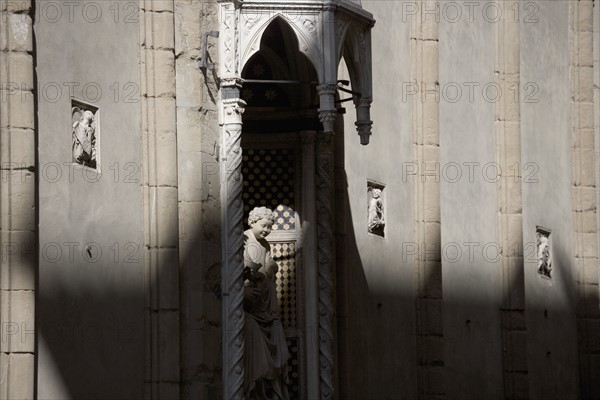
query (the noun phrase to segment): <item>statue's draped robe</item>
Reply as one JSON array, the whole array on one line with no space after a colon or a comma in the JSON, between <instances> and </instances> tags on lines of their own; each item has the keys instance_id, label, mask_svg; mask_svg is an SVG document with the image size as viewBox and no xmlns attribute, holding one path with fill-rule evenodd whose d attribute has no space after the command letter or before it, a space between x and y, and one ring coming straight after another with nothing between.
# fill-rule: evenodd
<instances>
[{"instance_id":1,"label":"statue's draped robe","mask_svg":"<svg viewBox=\"0 0 600 400\"><path fill-rule=\"evenodd\" d=\"M259 271L255 275L255 281L251 283L246 280L245 284L260 288L260 295L252 300L246 299L244 306L246 312L244 329L245 349L245 371L244 390L248 399L257 400L277 399L288 400L288 394L285 382L287 375L287 361L289 357L284 331L280 319L280 308L277 300L276 287L274 276L277 268L270 269L275 263L271 256L268 243L264 239L259 242L249 229L244 234L244 263L247 267L250 263L261 264ZM272 271L270 277L268 271Z\"/></svg>"}]
</instances>

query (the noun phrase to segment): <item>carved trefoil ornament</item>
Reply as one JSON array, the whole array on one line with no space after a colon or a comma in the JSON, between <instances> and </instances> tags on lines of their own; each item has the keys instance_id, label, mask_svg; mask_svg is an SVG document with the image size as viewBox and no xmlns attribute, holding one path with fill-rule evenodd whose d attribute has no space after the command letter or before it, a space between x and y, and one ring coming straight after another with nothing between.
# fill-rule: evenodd
<instances>
[{"instance_id":1,"label":"carved trefoil ornament","mask_svg":"<svg viewBox=\"0 0 600 400\"><path fill-rule=\"evenodd\" d=\"M71 103L72 123L72 162L94 169L98 169L98 163L99 113L98 108L73 99Z\"/></svg>"},{"instance_id":2,"label":"carved trefoil ornament","mask_svg":"<svg viewBox=\"0 0 600 400\"><path fill-rule=\"evenodd\" d=\"M549 236L551 232L549 229L539 226L536 227L536 228L537 272L544 277L548 278L552 278L551 274L552 270L552 259Z\"/></svg>"},{"instance_id":3,"label":"carved trefoil ornament","mask_svg":"<svg viewBox=\"0 0 600 400\"><path fill-rule=\"evenodd\" d=\"M380 184L372 182L368 182L367 187L368 209L368 221L367 228L369 233L382 237L384 237L385 220L384 211L384 198L383 194L384 186Z\"/></svg>"}]
</instances>

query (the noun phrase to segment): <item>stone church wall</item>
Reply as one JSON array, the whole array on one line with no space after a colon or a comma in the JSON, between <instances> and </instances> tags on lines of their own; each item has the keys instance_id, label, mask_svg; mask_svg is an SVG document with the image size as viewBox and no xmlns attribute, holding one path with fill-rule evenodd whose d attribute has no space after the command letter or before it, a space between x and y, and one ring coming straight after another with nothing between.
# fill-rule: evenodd
<instances>
[{"instance_id":1,"label":"stone church wall","mask_svg":"<svg viewBox=\"0 0 600 400\"><path fill-rule=\"evenodd\" d=\"M36 5L35 40L36 57L39 194L39 233L38 354L37 397L47 399L82 398L142 398L145 364L144 329L144 291L145 285L142 217L140 116L139 31L137 4L104 2L76 3L70 12L66 4L38 1ZM72 153L74 123L80 122L72 113L73 105L94 110L96 168L82 165L74 161Z\"/></svg>"},{"instance_id":2,"label":"stone church wall","mask_svg":"<svg viewBox=\"0 0 600 400\"><path fill-rule=\"evenodd\" d=\"M368 146L361 146L354 124L355 114L352 102L344 103L343 128L336 132L336 211L338 215L338 246L337 250L338 292L339 384L340 396L350 399L394 399L401 393L408 398L414 398L417 391L416 351L415 292L413 264L414 241L413 234L413 192L411 132L413 121L411 117L412 96L402 96L411 80L411 24L399 24L403 16L401 3L370 2L367 7L377 21L373 34L373 90L375 95L371 113L374 123L372 136ZM382 236L369 232L368 225L369 185L382 189L385 225ZM340 70L340 79L349 79L343 65ZM393 380L388 374L395 371Z\"/></svg>"}]
</instances>

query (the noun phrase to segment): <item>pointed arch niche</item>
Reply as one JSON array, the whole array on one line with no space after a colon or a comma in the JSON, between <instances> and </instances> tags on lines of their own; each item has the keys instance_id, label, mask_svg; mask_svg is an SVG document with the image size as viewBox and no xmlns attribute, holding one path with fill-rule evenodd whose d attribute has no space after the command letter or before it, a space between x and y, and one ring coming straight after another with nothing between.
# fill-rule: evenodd
<instances>
[{"instance_id":1,"label":"pointed arch niche","mask_svg":"<svg viewBox=\"0 0 600 400\"><path fill-rule=\"evenodd\" d=\"M371 133L370 107L372 100L371 75L371 46L370 31L374 24L372 15L360 7L358 1L330 1L310 0L300 1L220 1L219 63L221 144L220 148L222 269L223 398L244 400L244 360L243 259L244 201L243 146L252 136L274 148L285 148L292 140L300 150L295 153L296 167L304 172L299 181L304 190L296 191L297 208L302 212L297 222L303 226L298 241L306 269L300 286L304 293L300 312L305 345L302 350L306 372L297 399L334 399L336 390L336 382L334 277L335 273L333 195L333 141L334 125L340 106L338 91L344 86L353 101L357 111L355 124L362 144L368 144ZM338 82L338 64L343 56L348 67L351 82Z\"/></svg>"}]
</instances>

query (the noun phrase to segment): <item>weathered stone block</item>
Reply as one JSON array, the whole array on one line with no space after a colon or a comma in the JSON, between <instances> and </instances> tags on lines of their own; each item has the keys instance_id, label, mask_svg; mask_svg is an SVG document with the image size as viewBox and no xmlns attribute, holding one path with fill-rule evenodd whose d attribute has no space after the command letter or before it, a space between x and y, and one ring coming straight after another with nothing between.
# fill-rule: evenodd
<instances>
[{"instance_id":1,"label":"weathered stone block","mask_svg":"<svg viewBox=\"0 0 600 400\"><path fill-rule=\"evenodd\" d=\"M150 213L145 218L145 245L151 247L173 247L177 245L178 233L177 204L177 189L170 187L144 187L144 207Z\"/></svg>"},{"instance_id":2,"label":"weathered stone block","mask_svg":"<svg viewBox=\"0 0 600 400\"><path fill-rule=\"evenodd\" d=\"M599 285L599 274L600 272L598 267L599 265L597 258L584 258L583 261L584 284Z\"/></svg>"},{"instance_id":3,"label":"weathered stone block","mask_svg":"<svg viewBox=\"0 0 600 400\"><path fill-rule=\"evenodd\" d=\"M202 14L202 8L211 5L210 3L198 2L183 3L179 0L175 6L175 51L177 55L186 54L189 58L194 59L200 56L200 50L203 44L201 43L203 36L201 29L203 21ZM210 52L212 62L216 62L217 52L213 45L213 51ZM212 6L216 9L217 5L213 4Z\"/></svg>"},{"instance_id":4,"label":"weathered stone block","mask_svg":"<svg viewBox=\"0 0 600 400\"><path fill-rule=\"evenodd\" d=\"M159 346L158 347L160 364L159 369L159 379L163 381L178 382L180 377L179 336L180 329L179 322L179 311L160 311L155 314L154 323L157 324L155 332L158 331ZM172 398L177 400L177 397Z\"/></svg>"},{"instance_id":5,"label":"weathered stone block","mask_svg":"<svg viewBox=\"0 0 600 400\"><path fill-rule=\"evenodd\" d=\"M2 215L1 226L3 230L35 231L35 178L33 173L23 169L13 170L6 170L2 169L2 183L11 190L2 190L0 193L0 206Z\"/></svg>"},{"instance_id":6,"label":"weathered stone block","mask_svg":"<svg viewBox=\"0 0 600 400\"><path fill-rule=\"evenodd\" d=\"M1 234L2 257L0 259L0 288L4 290L12 289L15 290L35 290L35 280L37 253L37 245L34 232L18 231L2 231Z\"/></svg>"},{"instance_id":7,"label":"weathered stone block","mask_svg":"<svg viewBox=\"0 0 600 400\"><path fill-rule=\"evenodd\" d=\"M442 301L438 299L420 299L418 311L419 315L418 319L420 324L419 328L422 335L441 335L443 330L442 323Z\"/></svg>"},{"instance_id":8,"label":"weathered stone block","mask_svg":"<svg viewBox=\"0 0 600 400\"><path fill-rule=\"evenodd\" d=\"M577 212L595 210L596 206L596 196L594 187L575 187L571 189L572 199L572 209Z\"/></svg>"},{"instance_id":9,"label":"weathered stone block","mask_svg":"<svg viewBox=\"0 0 600 400\"><path fill-rule=\"evenodd\" d=\"M145 61L149 67L152 67L151 75L147 82L147 92L150 97L175 97L175 65L174 54L168 50L145 50Z\"/></svg>"},{"instance_id":10,"label":"weathered stone block","mask_svg":"<svg viewBox=\"0 0 600 400\"><path fill-rule=\"evenodd\" d=\"M8 12L19 13L26 13L30 11L32 6L32 0L2 0L3 3L5 3L5 8Z\"/></svg>"},{"instance_id":11,"label":"weathered stone block","mask_svg":"<svg viewBox=\"0 0 600 400\"><path fill-rule=\"evenodd\" d=\"M0 90L0 112L3 114L0 126L6 127L10 122L10 126L16 128L29 129L34 130L34 98L33 93L26 91L8 91Z\"/></svg>"},{"instance_id":12,"label":"weathered stone block","mask_svg":"<svg viewBox=\"0 0 600 400\"><path fill-rule=\"evenodd\" d=\"M584 233L594 233L598 231L597 216L597 209L592 211L581 212L581 219L582 223L580 231Z\"/></svg>"},{"instance_id":13,"label":"weathered stone block","mask_svg":"<svg viewBox=\"0 0 600 400\"><path fill-rule=\"evenodd\" d=\"M417 337L418 355L419 358L418 361L419 364L429 364L437 362L443 361L444 355L444 342L443 337L437 336L421 336Z\"/></svg>"},{"instance_id":14,"label":"weathered stone block","mask_svg":"<svg viewBox=\"0 0 600 400\"><path fill-rule=\"evenodd\" d=\"M0 379L0 397L8 399L34 399L35 374L35 358L33 354L10 354L0 353L0 370L4 379Z\"/></svg>"},{"instance_id":15,"label":"weathered stone block","mask_svg":"<svg viewBox=\"0 0 600 400\"><path fill-rule=\"evenodd\" d=\"M594 121L594 103L580 103L579 113L578 115L579 125L578 125L580 129L592 129Z\"/></svg>"},{"instance_id":16,"label":"weathered stone block","mask_svg":"<svg viewBox=\"0 0 600 400\"><path fill-rule=\"evenodd\" d=\"M163 50L174 50L174 22L173 13L169 12L160 12L160 13L148 11L144 13L145 23L147 27L151 27L151 34L146 34L146 46L148 49Z\"/></svg>"},{"instance_id":17,"label":"weathered stone block","mask_svg":"<svg viewBox=\"0 0 600 400\"><path fill-rule=\"evenodd\" d=\"M518 214L513 215L507 215L506 217L508 233L508 240L512 243L523 243L523 232L522 215Z\"/></svg>"},{"instance_id":18,"label":"weathered stone block","mask_svg":"<svg viewBox=\"0 0 600 400\"><path fill-rule=\"evenodd\" d=\"M516 176L507 176L503 178L502 183L506 185L507 197L507 201L505 207L507 213L512 214L517 214L522 212L522 189L520 180L518 175Z\"/></svg>"},{"instance_id":19,"label":"weathered stone block","mask_svg":"<svg viewBox=\"0 0 600 400\"><path fill-rule=\"evenodd\" d=\"M511 349L510 356L510 367L512 371L527 371L527 333L523 331L513 331L508 333L510 344L509 344Z\"/></svg>"},{"instance_id":20,"label":"weathered stone block","mask_svg":"<svg viewBox=\"0 0 600 400\"><path fill-rule=\"evenodd\" d=\"M178 59L177 66L177 73L176 77L177 83L177 103L178 107L192 107L190 108L200 109L203 103L203 93L205 89L201 78L202 74L201 71L193 61L185 62Z\"/></svg>"},{"instance_id":21,"label":"weathered stone block","mask_svg":"<svg viewBox=\"0 0 600 400\"><path fill-rule=\"evenodd\" d=\"M578 19L579 31L591 32L593 29L593 14L594 0L581 0L576 3L578 6Z\"/></svg>"},{"instance_id":22,"label":"weathered stone block","mask_svg":"<svg viewBox=\"0 0 600 400\"><path fill-rule=\"evenodd\" d=\"M165 247L176 246L178 241L178 232L177 189L169 187L160 187L155 188L156 194L156 201L155 206L157 222L158 243L156 244L160 247Z\"/></svg>"},{"instance_id":23,"label":"weathered stone block","mask_svg":"<svg viewBox=\"0 0 600 400\"><path fill-rule=\"evenodd\" d=\"M153 0L149 2L149 9L152 11L159 12L168 11L172 12L174 7L174 0Z\"/></svg>"},{"instance_id":24,"label":"weathered stone block","mask_svg":"<svg viewBox=\"0 0 600 400\"><path fill-rule=\"evenodd\" d=\"M200 152L202 147L201 145L202 141L203 126L201 117L201 113L197 110L185 107L177 106L177 133L178 149L180 153L184 151L192 153L195 152Z\"/></svg>"},{"instance_id":25,"label":"weathered stone block","mask_svg":"<svg viewBox=\"0 0 600 400\"><path fill-rule=\"evenodd\" d=\"M29 15L25 14L8 14L6 20L6 24L8 27L8 34L3 34L7 31L3 27L2 35L0 35L0 50L7 50L27 52L33 52L32 27L32 21Z\"/></svg>"},{"instance_id":26,"label":"weathered stone block","mask_svg":"<svg viewBox=\"0 0 600 400\"><path fill-rule=\"evenodd\" d=\"M583 257L598 257L598 237L596 233L583 233Z\"/></svg>"},{"instance_id":27,"label":"weathered stone block","mask_svg":"<svg viewBox=\"0 0 600 400\"><path fill-rule=\"evenodd\" d=\"M581 66L592 67L593 65L593 55L594 51L593 44L593 34L590 30L590 32L579 32L578 34L579 46L576 53L577 55L578 61L577 65Z\"/></svg>"},{"instance_id":28,"label":"weathered stone block","mask_svg":"<svg viewBox=\"0 0 600 400\"><path fill-rule=\"evenodd\" d=\"M434 41L423 41L422 44L422 79L424 82L431 83L437 82L439 79L439 61L438 42Z\"/></svg>"},{"instance_id":29,"label":"weathered stone block","mask_svg":"<svg viewBox=\"0 0 600 400\"><path fill-rule=\"evenodd\" d=\"M35 301L35 291L23 291L3 290L0 292L2 303L1 309L2 329L2 338L0 345L2 352L33 352L35 348L35 321L34 317Z\"/></svg>"},{"instance_id":30,"label":"weathered stone block","mask_svg":"<svg viewBox=\"0 0 600 400\"><path fill-rule=\"evenodd\" d=\"M160 309L179 309L179 258L178 249L158 249L158 274L157 278L159 301L159 305Z\"/></svg>"},{"instance_id":31,"label":"weathered stone block","mask_svg":"<svg viewBox=\"0 0 600 400\"><path fill-rule=\"evenodd\" d=\"M578 81L578 89L575 93L575 100L583 102L589 102L593 103L594 99L594 87L593 83L594 73L592 66L586 67L577 67L578 73L577 77Z\"/></svg>"},{"instance_id":32,"label":"weathered stone block","mask_svg":"<svg viewBox=\"0 0 600 400\"><path fill-rule=\"evenodd\" d=\"M179 202L179 214L180 222L179 220L180 241L181 245L186 244L190 248L185 250L181 248L181 254L186 255L191 252L199 251L196 241L200 233L201 221L200 217L202 207L201 202ZM182 259L182 263L188 259Z\"/></svg>"},{"instance_id":33,"label":"weathered stone block","mask_svg":"<svg viewBox=\"0 0 600 400\"><path fill-rule=\"evenodd\" d=\"M440 184L432 180L424 183L424 217L425 221L434 222L440 222Z\"/></svg>"},{"instance_id":34,"label":"weathered stone block","mask_svg":"<svg viewBox=\"0 0 600 400\"><path fill-rule=\"evenodd\" d=\"M150 185L167 186L177 186L177 138L174 132L159 132L148 136L150 158L151 164L156 166L153 171L149 171L149 179Z\"/></svg>"},{"instance_id":35,"label":"weathered stone block","mask_svg":"<svg viewBox=\"0 0 600 400\"><path fill-rule=\"evenodd\" d=\"M12 52L8 57L10 69L10 74L9 81L18 85L20 90L31 90L34 88L33 67L33 59L31 55L26 53ZM9 76L3 73L1 76Z\"/></svg>"},{"instance_id":36,"label":"weathered stone block","mask_svg":"<svg viewBox=\"0 0 600 400\"><path fill-rule=\"evenodd\" d=\"M595 154L594 150L590 149L582 149L581 154L580 164L581 170L581 185L586 186L593 186L596 184L595 177Z\"/></svg>"},{"instance_id":37,"label":"weathered stone block","mask_svg":"<svg viewBox=\"0 0 600 400\"><path fill-rule=\"evenodd\" d=\"M0 162L2 165L3 169L8 165L19 166L19 168L26 168L35 165L35 134L33 130L25 129L15 129L5 129L0 134ZM16 174L24 175L24 172L16 172Z\"/></svg>"},{"instance_id":38,"label":"weathered stone block","mask_svg":"<svg viewBox=\"0 0 600 400\"><path fill-rule=\"evenodd\" d=\"M161 97L159 98L148 98L148 130L151 132L155 131L158 132L176 132L176 114L175 99L173 98Z\"/></svg>"}]
</instances>

